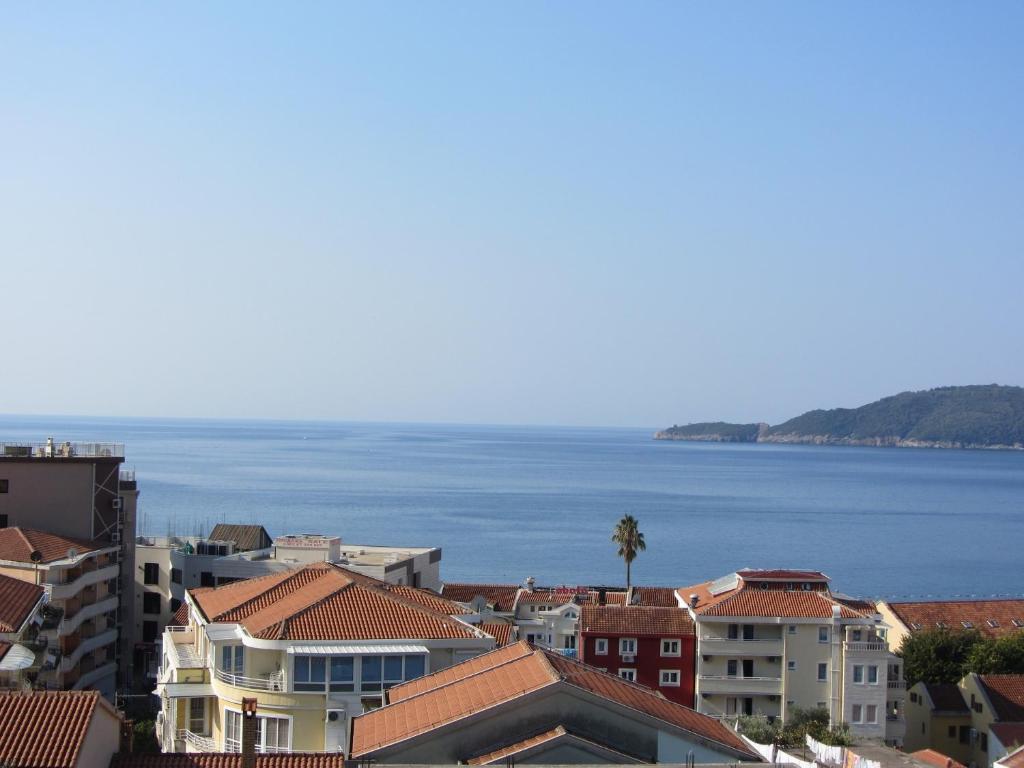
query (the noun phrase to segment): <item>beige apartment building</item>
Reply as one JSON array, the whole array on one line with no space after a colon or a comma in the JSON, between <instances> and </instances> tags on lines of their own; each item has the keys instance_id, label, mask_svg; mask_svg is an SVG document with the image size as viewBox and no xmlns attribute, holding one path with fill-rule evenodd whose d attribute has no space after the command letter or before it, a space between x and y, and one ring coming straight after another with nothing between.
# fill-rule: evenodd
<instances>
[{"instance_id":1,"label":"beige apartment building","mask_svg":"<svg viewBox=\"0 0 1024 768\"><path fill-rule=\"evenodd\" d=\"M80 600L102 603L103 609L87 606L90 619L102 619L94 629L99 633L115 630L115 643L110 664L116 662L114 679L94 671L109 664L99 664L88 672L93 684L102 682L104 692L112 695L114 687L128 687L132 678L134 638L134 545L138 491L133 471L123 470L124 448L123 444L56 442L51 438L42 443L10 442L0 443L0 529L14 527L55 535L76 543L74 555L55 553L48 565L53 577L70 578L73 583L51 583L58 596L54 600L67 600L71 608L77 608ZM104 583L85 583L96 576L81 580L86 568L104 571ZM21 571L25 563L14 561L13 569ZM76 585L84 585L85 591L78 594ZM72 620L65 614L65 630ZM113 604L112 612L105 609Z\"/></svg>"},{"instance_id":2,"label":"beige apartment building","mask_svg":"<svg viewBox=\"0 0 1024 768\"><path fill-rule=\"evenodd\" d=\"M696 704L698 711L718 717L758 715L785 720L794 707L827 709L832 723L847 722L853 734L899 746L903 741L905 688L901 660L890 652L879 631L885 628L871 604L831 593L828 576L816 571L788 570L742 570L716 580L677 589L678 603L688 609L697 627Z\"/></svg>"}]
</instances>

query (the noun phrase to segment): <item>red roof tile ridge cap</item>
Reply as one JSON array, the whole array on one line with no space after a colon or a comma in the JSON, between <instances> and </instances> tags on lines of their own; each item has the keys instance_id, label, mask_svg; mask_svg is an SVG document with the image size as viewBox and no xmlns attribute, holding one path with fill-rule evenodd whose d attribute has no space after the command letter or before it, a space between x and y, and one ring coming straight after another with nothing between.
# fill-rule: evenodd
<instances>
[{"instance_id":1,"label":"red roof tile ridge cap","mask_svg":"<svg viewBox=\"0 0 1024 768\"><path fill-rule=\"evenodd\" d=\"M231 612L242 610L253 603L262 599L272 590L284 587L296 579L304 572L322 570L323 574L316 579L300 586L287 594L289 598L311 584L315 584L329 572L322 568L318 562L288 571L279 572L244 580L250 583L255 580L279 576L283 573L287 573L286 577L281 579L252 597L236 605L231 607L216 616L220 617ZM257 611L252 614L240 616L239 620L231 623L242 623L251 616L256 615ZM229 587L241 582L234 582L222 586ZM221 587L213 587L215 591Z\"/></svg>"},{"instance_id":2,"label":"red roof tile ridge cap","mask_svg":"<svg viewBox=\"0 0 1024 768\"><path fill-rule=\"evenodd\" d=\"M19 526L15 528L18 535L26 545L30 554L35 551L35 547L28 537L24 530Z\"/></svg>"}]
</instances>

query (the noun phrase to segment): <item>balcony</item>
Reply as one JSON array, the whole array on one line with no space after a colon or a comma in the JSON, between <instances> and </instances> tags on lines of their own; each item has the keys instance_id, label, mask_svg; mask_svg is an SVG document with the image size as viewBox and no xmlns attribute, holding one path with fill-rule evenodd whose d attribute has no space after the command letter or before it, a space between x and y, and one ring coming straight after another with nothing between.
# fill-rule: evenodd
<instances>
[{"instance_id":1,"label":"balcony","mask_svg":"<svg viewBox=\"0 0 1024 768\"><path fill-rule=\"evenodd\" d=\"M170 667L174 669L202 669L206 667L206 662L199 656L194 647L194 634L191 628L185 627L167 626L163 636L163 647L167 655Z\"/></svg>"},{"instance_id":2,"label":"balcony","mask_svg":"<svg viewBox=\"0 0 1024 768\"><path fill-rule=\"evenodd\" d=\"M699 694L706 694L779 695L782 689L782 677L738 677L723 675L700 675L698 678Z\"/></svg>"},{"instance_id":3,"label":"balcony","mask_svg":"<svg viewBox=\"0 0 1024 768\"><path fill-rule=\"evenodd\" d=\"M105 632L86 639L79 644L69 655L66 651L60 662L60 672L69 672L78 664L83 655L108 645L112 645L117 639L117 630L109 630Z\"/></svg>"},{"instance_id":4,"label":"balcony","mask_svg":"<svg viewBox=\"0 0 1024 768\"><path fill-rule=\"evenodd\" d=\"M119 572L119 567L117 564L89 571L78 576L71 581L62 583L44 584L44 588L49 591L52 600L66 600L74 596L87 587L116 578Z\"/></svg>"},{"instance_id":5,"label":"balcony","mask_svg":"<svg viewBox=\"0 0 1024 768\"><path fill-rule=\"evenodd\" d=\"M56 457L70 458L74 457L103 458L124 458L124 444L116 443L92 443L70 442L56 443L49 439L44 443L18 443L4 442L0 443L0 455L7 457L49 458Z\"/></svg>"},{"instance_id":6,"label":"balcony","mask_svg":"<svg viewBox=\"0 0 1024 768\"><path fill-rule=\"evenodd\" d=\"M220 752L213 739L209 736L200 735L188 730L178 730L176 733L176 741L182 742L185 746L184 750L178 750L190 753L216 753Z\"/></svg>"},{"instance_id":7,"label":"balcony","mask_svg":"<svg viewBox=\"0 0 1024 768\"><path fill-rule=\"evenodd\" d=\"M260 691L284 692L286 684L285 677L283 672L272 673L266 676L250 677L230 673L217 669L214 674L215 678L219 681L234 687Z\"/></svg>"},{"instance_id":8,"label":"balcony","mask_svg":"<svg viewBox=\"0 0 1024 768\"><path fill-rule=\"evenodd\" d=\"M95 668L87 672L83 672L77 679L72 688L78 690L91 686L96 682L108 676L113 676L116 674L117 666L115 662L109 662Z\"/></svg>"},{"instance_id":9,"label":"balcony","mask_svg":"<svg viewBox=\"0 0 1024 768\"><path fill-rule=\"evenodd\" d=\"M752 639L713 637L701 637L699 651L700 655L716 655L758 657L783 656L784 651L783 639Z\"/></svg>"},{"instance_id":10,"label":"balcony","mask_svg":"<svg viewBox=\"0 0 1024 768\"><path fill-rule=\"evenodd\" d=\"M83 607L72 615L65 615L59 627L58 634L63 635L70 634L76 631L83 622L94 617L116 610L118 606L118 601L117 597L109 597L105 599Z\"/></svg>"},{"instance_id":11,"label":"balcony","mask_svg":"<svg viewBox=\"0 0 1024 768\"><path fill-rule=\"evenodd\" d=\"M884 641L876 640L871 641L850 641L844 643L844 649L848 652L888 653L888 646Z\"/></svg>"}]
</instances>

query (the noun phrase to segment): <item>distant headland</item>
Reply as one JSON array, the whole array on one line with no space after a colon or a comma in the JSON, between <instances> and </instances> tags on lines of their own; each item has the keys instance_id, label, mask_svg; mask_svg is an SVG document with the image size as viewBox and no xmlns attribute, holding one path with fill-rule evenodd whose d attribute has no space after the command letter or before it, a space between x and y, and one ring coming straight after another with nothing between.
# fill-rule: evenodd
<instances>
[{"instance_id":1,"label":"distant headland","mask_svg":"<svg viewBox=\"0 0 1024 768\"><path fill-rule=\"evenodd\" d=\"M945 387L894 395L854 409L812 410L776 426L765 423L735 424L720 422L697 423L672 427L655 433L655 439L724 442L746 442L903 447L1024 450L1024 387L993 385Z\"/></svg>"}]
</instances>

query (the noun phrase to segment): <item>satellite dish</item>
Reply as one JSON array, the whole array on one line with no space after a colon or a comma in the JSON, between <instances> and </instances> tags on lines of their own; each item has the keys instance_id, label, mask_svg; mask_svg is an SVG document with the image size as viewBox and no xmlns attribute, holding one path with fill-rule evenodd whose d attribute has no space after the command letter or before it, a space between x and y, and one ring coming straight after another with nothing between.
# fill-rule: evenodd
<instances>
[{"instance_id":1,"label":"satellite dish","mask_svg":"<svg viewBox=\"0 0 1024 768\"><path fill-rule=\"evenodd\" d=\"M30 557L31 562L38 563L42 561L42 554L39 550L35 550L31 552Z\"/></svg>"},{"instance_id":2,"label":"satellite dish","mask_svg":"<svg viewBox=\"0 0 1024 768\"><path fill-rule=\"evenodd\" d=\"M77 557L78 553L77 549L73 547L68 549L67 556L70 559Z\"/></svg>"}]
</instances>

